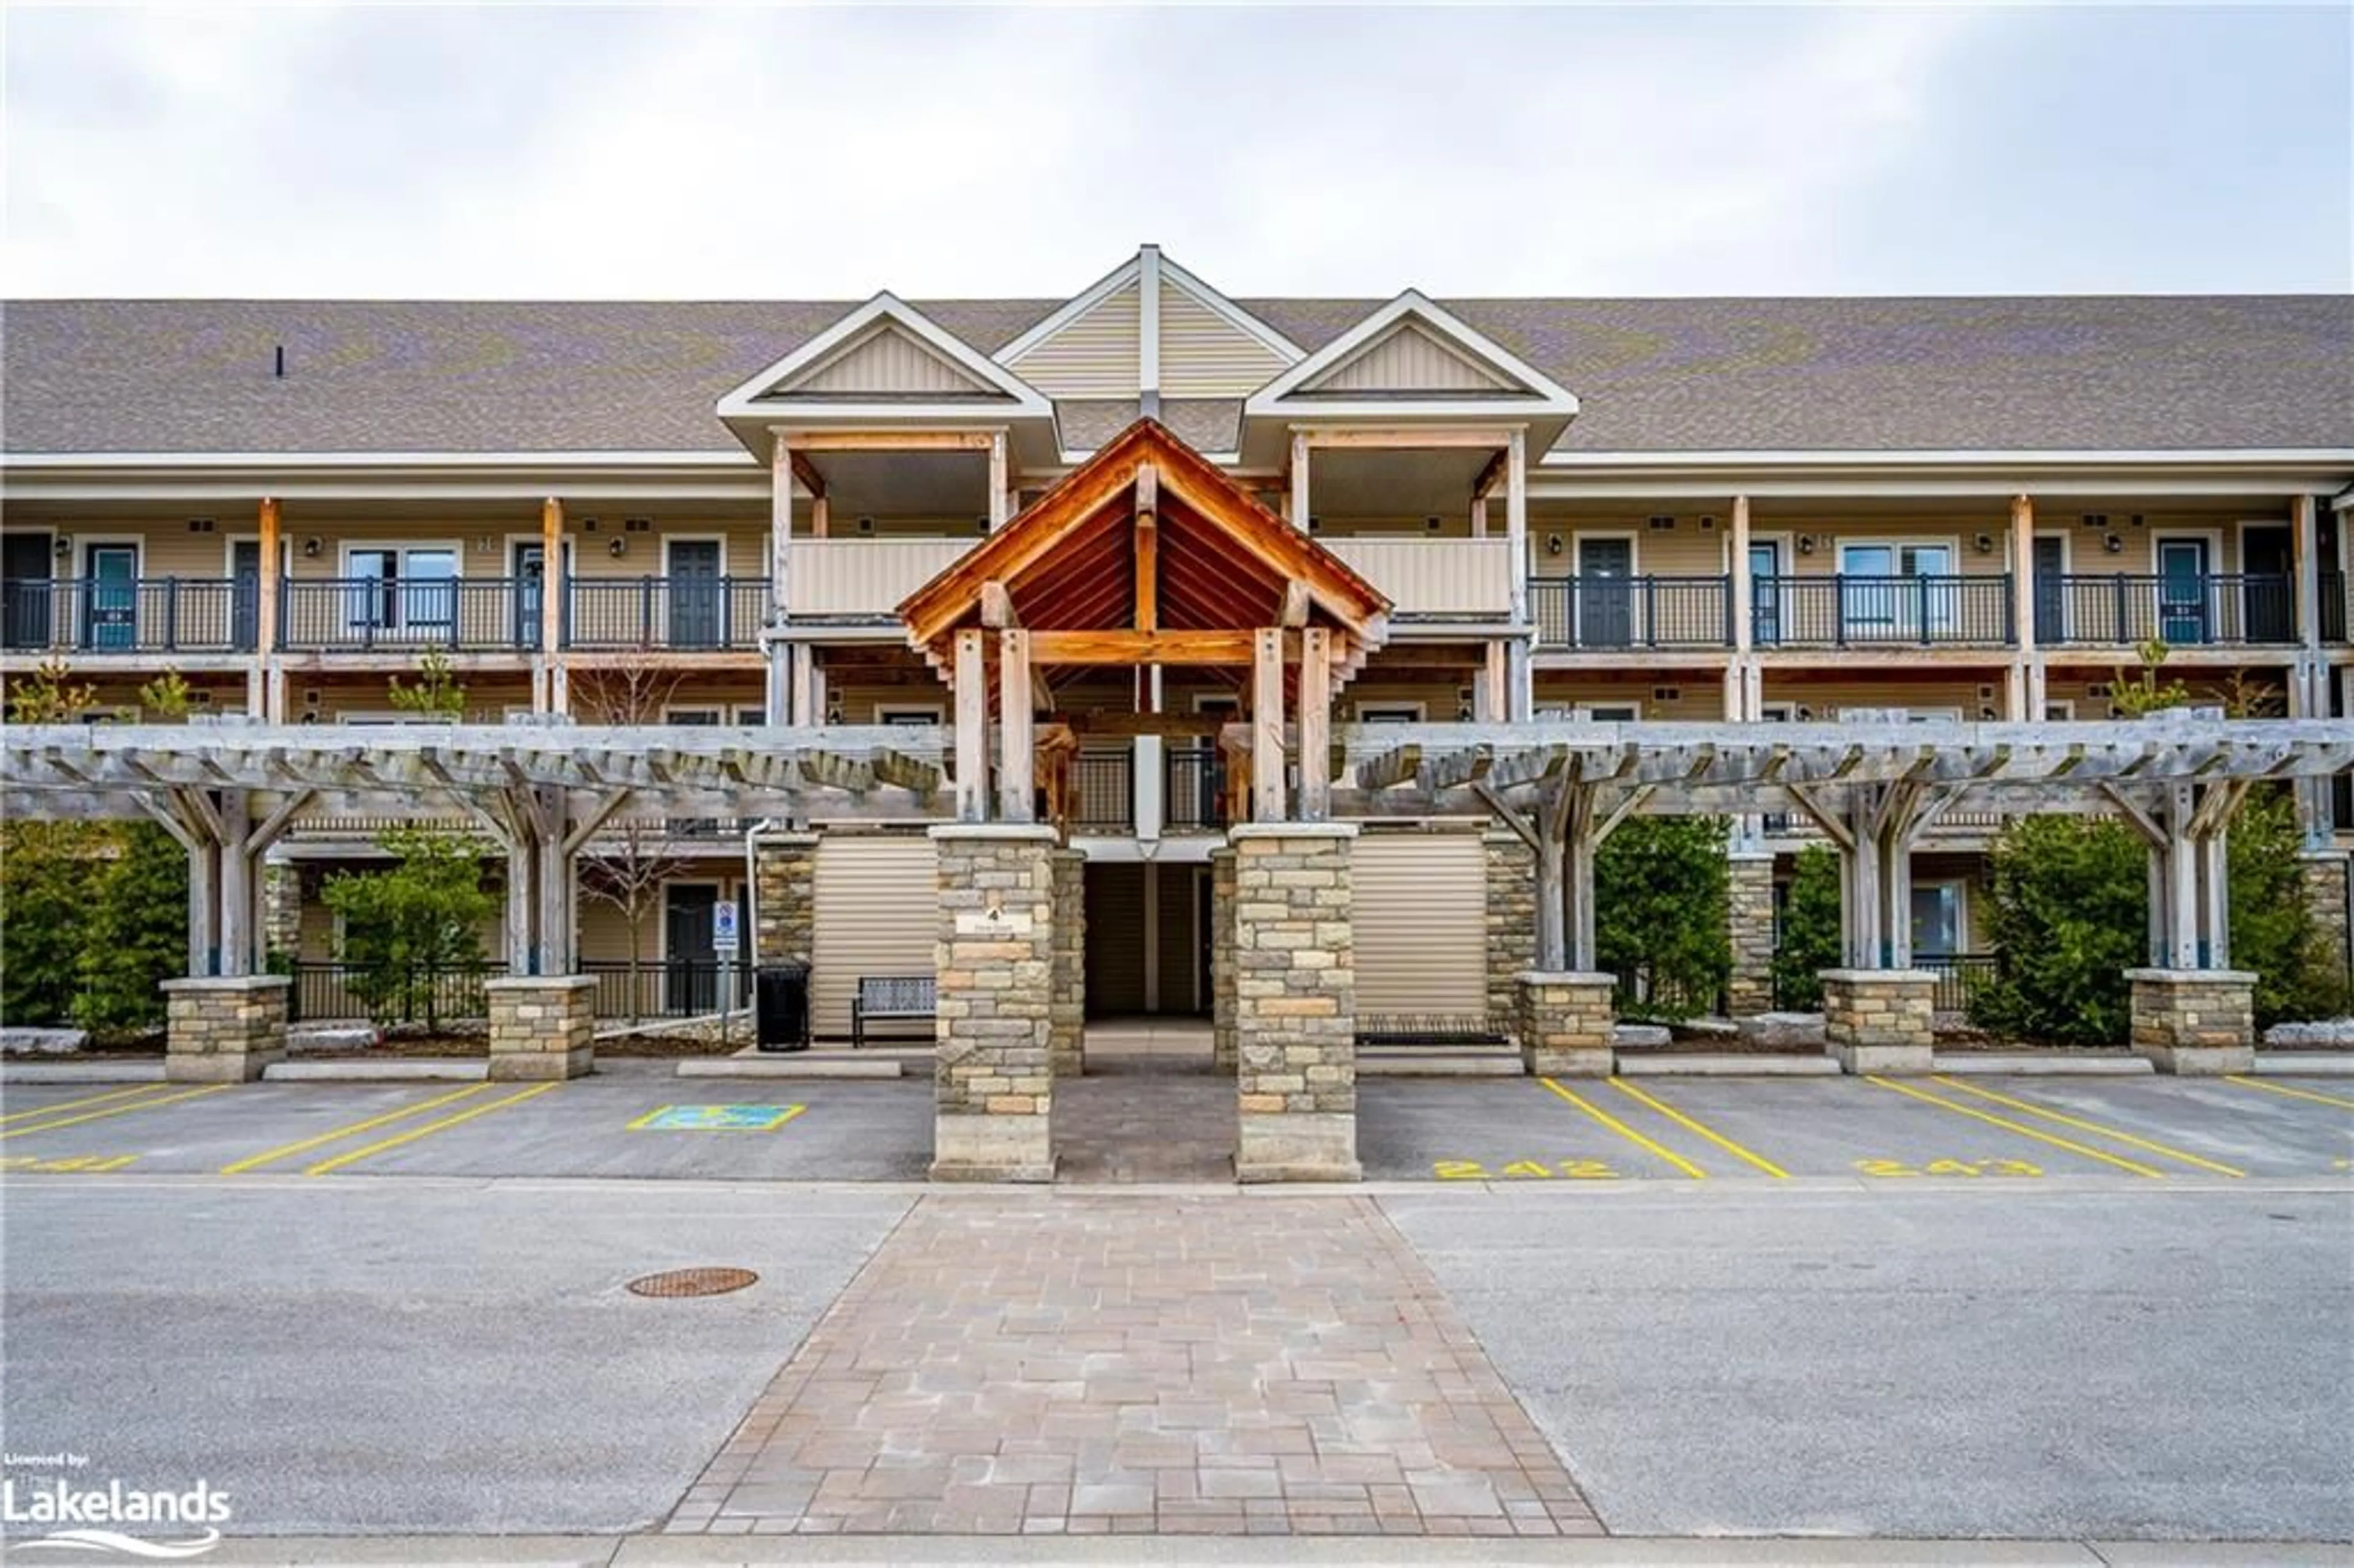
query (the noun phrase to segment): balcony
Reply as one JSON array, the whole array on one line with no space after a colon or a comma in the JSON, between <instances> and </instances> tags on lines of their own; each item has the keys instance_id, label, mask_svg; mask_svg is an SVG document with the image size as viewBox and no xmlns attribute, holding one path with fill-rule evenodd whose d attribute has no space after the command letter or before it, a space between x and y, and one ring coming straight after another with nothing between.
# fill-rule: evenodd
<instances>
[{"instance_id":1,"label":"balcony","mask_svg":"<svg viewBox=\"0 0 2354 1568\"><path fill-rule=\"evenodd\" d=\"M2015 641L2009 575L1833 576L1760 576L1752 582L1752 636L1756 648L2002 647Z\"/></svg>"},{"instance_id":2,"label":"balcony","mask_svg":"<svg viewBox=\"0 0 2354 1568\"><path fill-rule=\"evenodd\" d=\"M0 592L0 645L12 652L58 651L82 653L231 653L253 650L258 640L260 585L253 579L133 578L10 580Z\"/></svg>"},{"instance_id":3,"label":"balcony","mask_svg":"<svg viewBox=\"0 0 2354 1568\"><path fill-rule=\"evenodd\" d=\"M770 588L767 577L648 577L632 579L570 578L560 636L562 647L575 651L693 650L733 651L756 649L769 613Z\"/></svg>"},{"instance_id":4,"label":"balcony","mask_svg":"<svg viewBox=\"0 0 2354 1568\"><path fill-rule=\"evenodd\" d=\"M974 546L975 540L935 537L901 539L867 538L794 540L790 552L791 614L796 618L828 618L888 620L897 604Z\"/></svg>"},{"instance_id":5,"label":"balcony","mask_svg":"<svg viewBox=\"0 0 2354 1568\"><path fill-rule=\"evenodd\" d=\"M1531 609L1541 650L1726 648L1733 644L1728 581L1723 576L1662 577L1657 576L1569 577L1532 579L1530 586Z\"/></svg>"},{"instance_id":6,"label":"balcony","mask_svg":"<svg viewBox=\"0 0 2354 1568\"><path fill-rule=\"evenodd\" d=\"M2037 641L2045 645L2134 647L2157 638L2171 647L2283 645L2297 642L2295 584L2288 575L2050 575L2038 579L2033 596ZM2325 628L2330 605L2330 581L2323 579Z\"/></svg>"},{"instance_id":7,"label":"balcony","mask_svg":"<svg viewBox=\"0 0 2354 1568\"><path fill-rule=\"evenodd\" d=\"M290 652L324 652L526 651L539 646L540 581L536 578L408 578L368 577L329 579L286 579L281 587L278 646Z\"/></svg>"},{"instance_id":8,"label":"balcony","mask_svg":"<svg viewBox=\"0 0 2354 1568\"><path fill-rule=\"evenodd\" d=\"M1162 826L1165 832L1173 833L1222 832L1227 824L1225 765L1224 756L1213 740L1190 743L1172 740L1163 755Z\"/></svg>"},{"instance_id":9,"label":"balcony","mask_svg":"<svg viewBox=\"0 0 2354 1568\"><path fill-rule=\"evenodd\" d=\"M1396 615L1438 620L1503 618L1511 612L1511 570L1509 541L1502 539L1439 539L1321 535L1317 542L1390 599Z\"/></svg>"}]
</instances>

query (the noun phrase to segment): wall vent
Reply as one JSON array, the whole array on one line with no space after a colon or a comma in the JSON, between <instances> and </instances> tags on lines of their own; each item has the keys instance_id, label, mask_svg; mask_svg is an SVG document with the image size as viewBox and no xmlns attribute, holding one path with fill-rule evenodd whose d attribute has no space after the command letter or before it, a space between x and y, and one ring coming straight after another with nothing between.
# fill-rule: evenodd
<instances>
[{"instance_id":1,"label":"wall vent","mask_svg":"<svg viewBox=\"0 0 2354 1568\"><path fill-rule=\"evenodd\" d=\"M1670 686L1656 686L1651 689L1651 700L1656 703L1674 703L1681 700L1681 689Z\"/></svg>"},{"instance_id":2,"label":"wall vent","mask_svg":"<svg viewBox=\"0 0 2354 1568\"><path fill-rule=\"evenodd\" d=\"M210 517L194 517L187 520L187 530L193 534L207 534L215 533L217 526L217 519Z\"/></svg>"},{"instance_id":3,"label":"wall vent","mask_svg":"<svg viewBox=\"0 0 2354 1568\"><path fill-rule=\"evenodd\" d=\"M645 517L631 517L624 520L624 532L632 534L651 532L652 525L652 519Z\"/></svg>"},{"instance_id":4,"label":"wall vent","mask_svg":"<svg viewBox=\"0 0 2354 1568\"><path fill-rule=\"evenodd\" d=\"M1671 515L1651 515L1648 520L1648 526L1654 531L1670 531L1676 526L1676 519Z\"/></svg>"}]
</instances>

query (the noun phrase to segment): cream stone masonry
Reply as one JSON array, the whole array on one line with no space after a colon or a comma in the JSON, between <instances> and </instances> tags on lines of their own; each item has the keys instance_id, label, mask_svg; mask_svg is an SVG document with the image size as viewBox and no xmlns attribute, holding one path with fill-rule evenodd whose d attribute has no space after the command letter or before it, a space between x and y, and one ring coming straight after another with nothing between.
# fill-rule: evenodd
<instances>
[{"instance_id":1,"label":"cream stone masonry","mask_svg":"<svg viewBox=\"0 0 2354 1568\"><path fill-rule=\"evenodd\" d=\"M585 975L500 978L484 982L490 1029L488 1076L492 1081L546 1081L584 1076L593 1068L595 979Z\"/></svg>"},{"instance_id":2,"label":"cream stone masonry","mask_svg":"<svg viewBox=\"0 0 2354 1568\"><path fill-rule=\"evenodd\" d=\"M1053 969L1050 1013L1050 1057L1055 1077L1075 1076L1084 1074L1086 968L1085 853L1063 847L1053 852L1054 929L1052 937Z\"/></svg>"},{"instance_id":3,"label":"cream stone masonry","mask_svg":"<svg viewBox=\"0 0 2354 1568\"><path fill-rule=\"evenodd\" d=\"M1534 851L1514 833L1490 833L1485 838L1486 911L1486 1005L1490 1027L1516 1027L1519 1015L1519 980L1536 961L1536 869Z\"/></svg>"},{"instance_id":4,"label":"cream stone masonry","mask_svg":"<svg viewBox=\"0 0 2354 1568\"><path fill-rule=\"evenodd\" d=\"M976 823L937 825L928 831L938 851L936 1120L933 1175L935 1180L1049 1181L1055 1174L1052 1133L1057 838L1052 827Z\"/></svg>"},{"instance_id":5,"label":"cream stone masonry","mask_svg":"<svg viewBox=\"0 0 2354 1568\"><path fill-rule=\"evenodd\" d=\"M274 864L265 867L263 887L263 938L265 953L292 957L300 953L302 880L298 867L285 864Z\"/></svg>"},{"instance_id":6,"label":"cream stone masonry","mask_svg":"<svg viewBox=\"0 0 2354 1568\"><path fill-rule=\"evenodd\" d=\"M167 1041L164 1076L169 1082L228 1083L254 1081L284 1055L291 979L274 974L228 977L189 977L163 982L167 1012Z\"/></svg>"},{"instance_id":7,"label":"cream stone masonry","mask_svg":"<svg viewBox=\"0 0 2354 1568\"><path fill-rule=\"evenodd\" d=\"M814 951L816 855L820 838L815 833L779 833L758 836L754 842L756 955L760 963L811 962Z\"/></svg>"},{"instance_id":8,"label":"cream stone masonry","mask_svg":"<svg viewBox=\"0 0 2354 1568\"><path fill-rule=\"evenodd\" d=\"M1238 1126L1235 1168L1240 1181L1357 1181L1354 983L1352 860L1355 824L1272 822L1237 826L1229 834L1235 855L1234 953Z\"/></svg>"},{"instance_id":9,"label":"cream stone masonry","mask_svg":"<svg viewBox=\"0 0 2354 1568\"><path fill-rule=\"evenodd\" d=\"M1516 976L1516 1026L1524 1069L1532 1076L1609 1076L1614 1070L1615 977L1607 973L1527 971Z\"/></svg>"},{"instance_id":10,"label":"cream stone masonry","mask_svg":"<svg viewBox=\"0 0 2354 1568\"><path fill-rule=\"evenodd\" d=\"M2253 989L2258 976L2248 970L2128 969L2132 1040L2135 1049L2162 1071L2189 1076L2248 1073L2253 1066Z\"/></svg>"},{"instance_id":11,"label":"cream stone masonry","mask_svg":"<svg viewBox=\"0 0 2354 1568\"><path fill-rule=\"evenodd\" d=\"M2307 852L2300 856L2300 873L2305 895L2332 969L2343 980L2349 968L2349 859L2344 852Z\"/></svg>"},{"instance_id":12,"label":"cream stone masonry","mask_svg":"<svg viewBox=\"0 0 2354 1568\"><path fill-rule=\"evenodd\" d=\"M1236 854L1230 847L1210 852L1211 885L1213 1026L1214 1070L1230 1075L1237 1070L1235 1021L1235 902Z\"/></svg>"},{"instance_id":13,"label":"cream stone masonry","mask_svg":"<svg viewBox=\"0 0 2354 1568\"><path fill-rule=\"evenodd\" d=\"M1925 1075L1934 1070L1934 1004L1935 975L1926 970L1829 969L1821 971L1826 1042L1846 1073Z\"/></svg>"},{"instance_id":14,"label":"cream stone masonry","mask_svg":"<svg viewBox=\"0 0 2354 1568\"><path fill-rule=\"evenodd\" d=\"M1776 939L1772 853L1736 850L1728 854L1728 917L1732 960L1728 987L1728 1010L1734 1018L1751 1016L1774 1010L1773 967Z\"/></svg>"}]
</instances>

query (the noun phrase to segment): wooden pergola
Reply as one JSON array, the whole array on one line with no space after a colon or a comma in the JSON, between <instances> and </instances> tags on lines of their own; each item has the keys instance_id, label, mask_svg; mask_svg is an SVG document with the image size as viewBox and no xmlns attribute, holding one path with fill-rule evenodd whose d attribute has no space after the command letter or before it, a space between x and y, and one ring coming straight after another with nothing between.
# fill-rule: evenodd
<instances>
[{"instance_id":1,"label":"wooden pergola","mask_svg":"<svg viewBox=\"0 0 2354 1568\"><path fill-rule=\"evenodd\" d=\"M1534 725L1351 727L1342 738L1353 781L1336 801L1351 816L1493 814L1529 845L1537 858L1539 967L1589 971L1595 967L1594 869L1596 852L1614 829L1633 814L1801 813L1819 826L1840 858L1844 963L1854 969L1909 968L1911 857L1926 828L1948 810L2114 814L2129 823L2151 853L2151 963L2180 969L2227 968L2230 950L2223 845L2232 813L2258 782L2329 778L2354 767L2354 720L2227 720L2211 711L2163 713L2130 722L2003 724L1849 719L1834 724L1552 723Z\"/></svg>"},{"instance_id":2,"label":"wooden pergola","mask_svg":"<svg viewBox=\"0 0 2354 1568\"><path fill-rule=\"evenodd\" d=\"M1068 793L1055 782L1055 761L1076 750L1068 724L1057 714L1056 683L1092 667L1196 666L1245 673L1250 815L1270 821L1286 816L1286 705L1299 714L1299 817L1318 821L1330 811L1329 737L1331 698L1385 640L1390 602L1361 577L1152 419L1138 420L1003 528L897 607L910 642L955 692L955 812L966 822L986 819L992 706L997 728L997 817L1014 823L1034 821L1042 766L1050 802Z\"/></svg>"}]
</instances>

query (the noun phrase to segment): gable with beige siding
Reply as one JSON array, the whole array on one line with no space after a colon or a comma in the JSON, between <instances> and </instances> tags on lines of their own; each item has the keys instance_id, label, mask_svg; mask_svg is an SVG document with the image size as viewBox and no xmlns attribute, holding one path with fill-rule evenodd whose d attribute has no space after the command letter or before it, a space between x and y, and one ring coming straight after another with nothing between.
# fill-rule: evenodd
<instances>
[{"instance_id":1,"label":"gable with beige siding","mask_svg":"<svg viewBox=\"0 0 2354 1568\"><path fill-rule=\"evenodd\" d=\"M1288 366L1283 355L1256 337L1238 329L1188 291L1164 276L1160 293L1160 390L1169 397L1240 397L1258 389Z\"/></svg>"},{"instance_id":2,"label":"gable with beige siding","mask_svg":"<svg viewBox=\"0 0 2354 1568\"><path fill-rule=\"evenodd\" d=\"M1049 397L1135 397L1139 385L1140 331L1140 296L1133 279L1008 365L1008 368Z\"/></svg>"}]
</instances>

